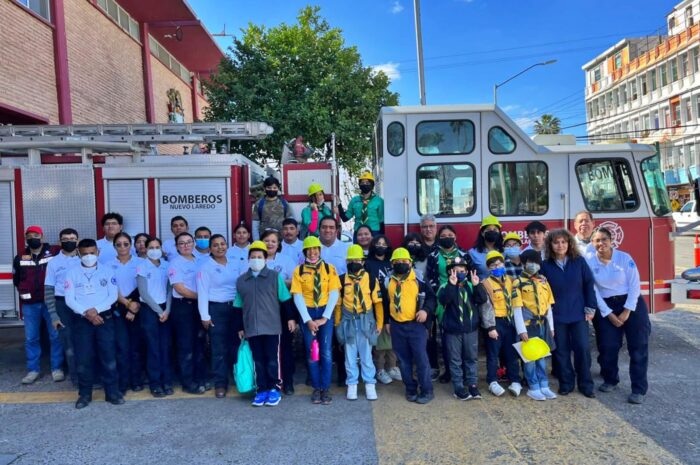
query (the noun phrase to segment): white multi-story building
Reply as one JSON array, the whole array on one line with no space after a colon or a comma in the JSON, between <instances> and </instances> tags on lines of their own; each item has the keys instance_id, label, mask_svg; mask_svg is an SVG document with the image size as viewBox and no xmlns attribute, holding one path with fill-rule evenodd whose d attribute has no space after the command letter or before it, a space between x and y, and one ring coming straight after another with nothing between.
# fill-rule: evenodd
<instances>
[{"instance_id":1,"label":"white multi-story building","mask_svg":"<svg viewBox=\"0 0 700 465\"><path fill-rule=\"evenodd\" d=\"M677 195L682 202L690 197L690 183L700 175L700 0L685 0L676 5L667 16L668 34L622 40L583 66L586 76L585 94L588 136L592 144L624 140L634 140L640 143L660 143L662 169L673 198Z\"/></svg>"}]
</instances>

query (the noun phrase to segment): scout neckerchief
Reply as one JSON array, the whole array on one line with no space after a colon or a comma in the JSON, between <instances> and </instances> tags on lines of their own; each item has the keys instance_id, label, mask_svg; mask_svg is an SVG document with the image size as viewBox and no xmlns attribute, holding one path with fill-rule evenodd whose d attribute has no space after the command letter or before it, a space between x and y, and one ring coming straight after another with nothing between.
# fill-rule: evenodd
<instances>
[{"instance_id":1,"label":"scout neckerchief","mask_svg":"<svg viewBox=\"0 0 700 465\"><path fill-rule=\"evenodd\" d=\"M314 306L318 308L320 300L322 288L321 281L321 275L320 268L323 262L320 258L316 264L312 264L307 261L304 264L304 266L314 271L314 279L313 298Z\"/></svg>"},{"instance_id":2,"label":"scout neckerchief","mask_svg":"<svg viewBox=\"0 0 700 465\"><path fill-rule=\"evenodd\" d=\"M473 313L473 309L470 301L468 292L467 287L472 288L472 284L467 279L461 283L458 283L460 297L462 302L463 302L463 306L460 310L460 314L459 319L461 324L463 321L463 307L466 307L469 313L469 318L471 322Z\"/></svg>"},{"instance_id":3,"label":"scout neckerchief","mask_svg":"<svg viewBox=\"0 0 700 465\"><path fill-rule=\"evenodd\" d=\"M451 250L446 250L441 247L439 248L438 257L438 261L439 283L444 285L447 281L447 266L456 258L460 255L459 250L456 246ZM440 263L439 257L443 259L442 263Z\"/></svg>"},{"instance_id":4,"label":"scout neckerchief","mask_svg":"<svg viewBox=\"0 0 700 465\"><path fill-rule=\"evenodd\" d=\"M361 217L361 224L365 225L368 224L369 218L368 208L368 204L373 198L375 194L371 191L370 194L367 198L363 198L362 200Z\"/></svg>"},{"instance_id":5,"label":"scout neckerchief","mask_svg":"<svg viewBox=\"0 0 700 465\"><path fill-rule=\"evenodd\" d=\"M400 311L401 297L401 287L403 283L407 280L410 275L410 270L403 278L399 278L396 274L392 274L391 279L396 282L395 291L393 299L394 305L398 314L401 310Z\"/></svg>"},{"instance_id":6,"label":"scout neckerchief","mask_svg":"<svg viewBox=\"0 0 700 465\"><path fill-rule=\"evenodd\" d=\"M512 319L512 311L511 296L508 292L507 288L505 285L505 277L501 279L497 278L493 276L490 276L490 279L498 285L502 292L505 298L507 314L507 317L509 321Z\"/></svg>"},{"instance_id":7,"label":"scout neckerchief","mask_svg":"<svg viewBox=\"0 0 700 465\"><path fill-rule=\"evenodd\" d=\"M540 313L540 304L538 292L538 288L536 282L535 276L529 276L524 272L521 274L519 287L521 290L524 284L531 284L533 288L536 307L536 311L534 315L537 324L539 325L543 324L543 317ZM526 283L521 282L525 278Z\"/></svg>"},{"instance_id":8,"label":"scout neckerchief","mask_svg":"<svg viewBox=\"0 0 700 465\"><path fill-rule=\"evenodd\" d=\"M348 273L348 276L351 280L353 284L353 313L359 313L357 309L360 308L365 312L368 310L365 303L364 294L361 287L361 282L365 274L365 270L360 270L359 274L355 275Z\"/></svg>"}]
</instances>

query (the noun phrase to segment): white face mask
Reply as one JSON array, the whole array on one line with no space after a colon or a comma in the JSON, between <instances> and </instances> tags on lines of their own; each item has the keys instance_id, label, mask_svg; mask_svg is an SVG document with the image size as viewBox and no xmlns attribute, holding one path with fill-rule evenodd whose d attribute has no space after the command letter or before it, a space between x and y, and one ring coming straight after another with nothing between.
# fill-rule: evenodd
<instances>
[{"instance_id":1,"label":"white face mask","mask_svg":"<svg viewBox=\"0 0 700 465\"><path fill-rule=\"evenodd\" d=\"M148 249L147 252L147 257L152 260L159 260L162 256L162 250L160 249Z\"/></svg>"},{"instance_id":2,"label":"white face mask","mask_svg":"<svg viewBox=\"0 0 700 465\"><path fill-rule=\"evenodd\" d=\"M266 263L265 259L261 258L253 258L249 259L249 265L251 270L255 272L259 272L265 267Z\"/></svg>"},{"instance_id":3,"label":"white face mask","mask_svg":"<svg viewBox=\"0 0 700 465\"><path fill-rule=\"evenodd\" d=\"M86 267L91 267L95 266L98 260L98 259L97 255L91 254L88 254L81 256L81 263Z\"/></svg>"}]
</instances>

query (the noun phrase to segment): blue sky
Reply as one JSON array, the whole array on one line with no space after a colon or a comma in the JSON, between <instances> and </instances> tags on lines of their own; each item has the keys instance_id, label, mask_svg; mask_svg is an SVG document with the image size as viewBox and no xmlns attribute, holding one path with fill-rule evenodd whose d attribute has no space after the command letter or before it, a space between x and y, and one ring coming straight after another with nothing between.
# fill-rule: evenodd
<instances>
[{"instance_id":1,"label":"blue sky","mask_svg":"<svg viewBox=\"0 0 700 465\"><path fill-rule=\"evenodd\" d=\"M423 0L421 4L427 104L492 103L494 83L501 82L534 63L556 58L557 63L544 67L537 67L500 88L498 94L499 105L529 133L533 122L543 113L552 113L561 118L563 127L584 123L584 75L581 66L623 38L665 33L665 18L677 2L672 0L619 0L615 2L599 0ZM357 46L365 65L382 67L392 78L391 90L399 93L401 105L419 104L413 8L413 0L319 0L310 4L320 6L322 14L332 26L342 29L347 44ZM310 3L289 0L246 1L227 0L189 0L190 5L212 33L222 32L225 23L227 33L240 34L240 29L250 22L271 27L283 22L294 23L298 10ZM563 131L577 135L585 135L585 125ZM233 43L230 38L216 38L223 50Z\"/></svg>"}]
</instances>

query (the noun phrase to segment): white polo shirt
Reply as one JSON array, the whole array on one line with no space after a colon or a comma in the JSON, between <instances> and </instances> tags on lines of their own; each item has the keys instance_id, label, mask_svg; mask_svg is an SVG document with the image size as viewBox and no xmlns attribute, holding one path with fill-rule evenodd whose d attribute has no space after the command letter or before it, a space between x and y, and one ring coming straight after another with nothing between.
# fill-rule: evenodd
<instances>
[{"instance_id":1,"label":"white polo shirt","mask_svg":"<svg viewBox=\"0 0 700 465\"><path fill-rule=\"evenodd\" d=\"M328 247L323 244L321 248L321 258L326 262L334 266L339 276L347 272L347 252L351 244L343 242L337 238L332 245Z\"/></svg>"},{"instance_id":2,"label":"white polo shirt","mask_svg":"<svg viewBox=\"0 0 700 465\"><path fill-rule=\"evenodd\" d=\"M46 272L44 286L54 286L54 295L62 298L65 294L64 289L65 280L68 270L74 266L80 266L80 259L77 255L69 256L60 251L48 264Z\"/></svg>"},{"instance_id":3,"label":"white polo shirt","mask_svg":"<svg viewBox=\"0 0 700 465\"><path fill-rule=\"evenodd\" d=\"M282 250L280 253L292 259L296 265L302 264L304 262L303 247L303 241L296 239L296 241L291 244L283 241L282 244Z\"/></svg>"},{"instance_id":4,"label":"white polo shirt","mask_svg":"<svg viewBox=\"0 0 700 465\"><path fill-rule=\"evenodd\" d=\"M194 292L197 292L196 277L198 269L198 265L196 259L189 260L178 254L171 260L169 262L168 274L171 285L182 284L188 289ZM172 292L173 297L178 298L184 298L173 287Z\"/></svg>"},{"instance_id":5,"label":"white polo shirt","mask_svg":"<svg viewBox=\"0 0 700 465\"><path fill-rule=\"evenodd\" d=\"M227 249L226 257L230 260L236 261L240 264L241 263L246 263L247 265L248 259L248 246L242 248L235 244Z\"/></svg>"},{"instance_id":6,"label":"white polo shirt","mask_svg":"<svg viewBox=\"0 0 700 465\"><path fill-rule=\"evenodd\" d=\"M624 308L635 311L638 299L641 293L639 271L634 261L630 255L614 248L611 260L607 265L600 261L596 253L587 253L586 260L594 276L596 296L599 309L602 317L607 317L612 311L609 306L605 303L604 299L609 297L627 295Z\"/></svg>"},{"instance_id":7,"label":"white polo shirt","mask_svg":"<svg viewBox=\"0 0 700 465\"><path fill-rule=\"evenodd\" d=\"M224 265L217 263L212 257L203 263L197 274L197 282L198 304L199 312L202 320L207 321L211 319L209 312L209 302L220 302L218 303L232 302L236 296L236 282L240 274L240 263L231 259L227 259L227 263Z\"/></svg>"},{"instance_id":8,"label":"white polo shirt","mask_svg":"<svg viewBox=\"0 0 700 465\"><path fill-rule=\"evenodd\" d=\"M110 241L103 237L103 238L96 241L96 244L99 251L98 261L101 263L110 263L112 259L117 257L117 252L114 246L113 241ZM131 251L131 255L137 256L136 251L132 244Z\"/></svg>"},{"instance_id":9,"label":"white polo shirt","mask_svg":"<svg viewBox=\"0 0 700 465\"><path fill-rule=\"evenodd\" d=\"M137 267L143 259L137 257L131 256L129 261L124 264L121 263L118 258L115 258L107 264L111 269L116 279L118 288L122 297L127 298L137 287L136 277L137 275Z\"/></svg>"},{"instance_id":10,"label":"white polo shirt","mask_svg":"<svg viewBox=\"0 0 700 465\"><path fill-rule=\"evenodd\" d=\"M293 259L288 256L281 253L277 253L273 259L268 259L266 264L269 269L277 271L282 277L284 281L289 281L292 279L293 275L295 269L298 265Z\"/></svg>"},{"instance_id":11,"label":"white polo shirt","mask_svg":"<svg viewBox=\"0 0 700 465\"><path fill-rule=\"evenodd\" d=\"M155 265L148 259L143 259L138 264L136 268L137 275L146 278L147 283L148 293L157 304L164 304L167 300L168 273L169 263L165 260L161 258L159 267ZM146 303L141 297L140 301Z\"/></svg>"},{"instance_id":12,"label":"white polo shirt","mask_svg":"<svg viewBox=\"0 0 700 465\"><path fill-rule=\"evenodd\" d=\"M67 273L64 284L64 288L66 303L76 314L83 315L87 310L94 308L100 313L109 310L116 301L118 296L118 289L115 277L110 267L98 263L95 267L87 268L81 265L71 267Z\"/></svg>"},{"instance_id":13,"label":"white polo shirt","mask_svg":"<svg viewBox=\"0 0 700 465\"><path fill-rule=\"evenodd\" d=\"M168 239L163 242L161 247L166 256L168 261L172 261L175 257L179 255L177 251L176 245L174 239Z\"/></svg>"}]
</instances>

